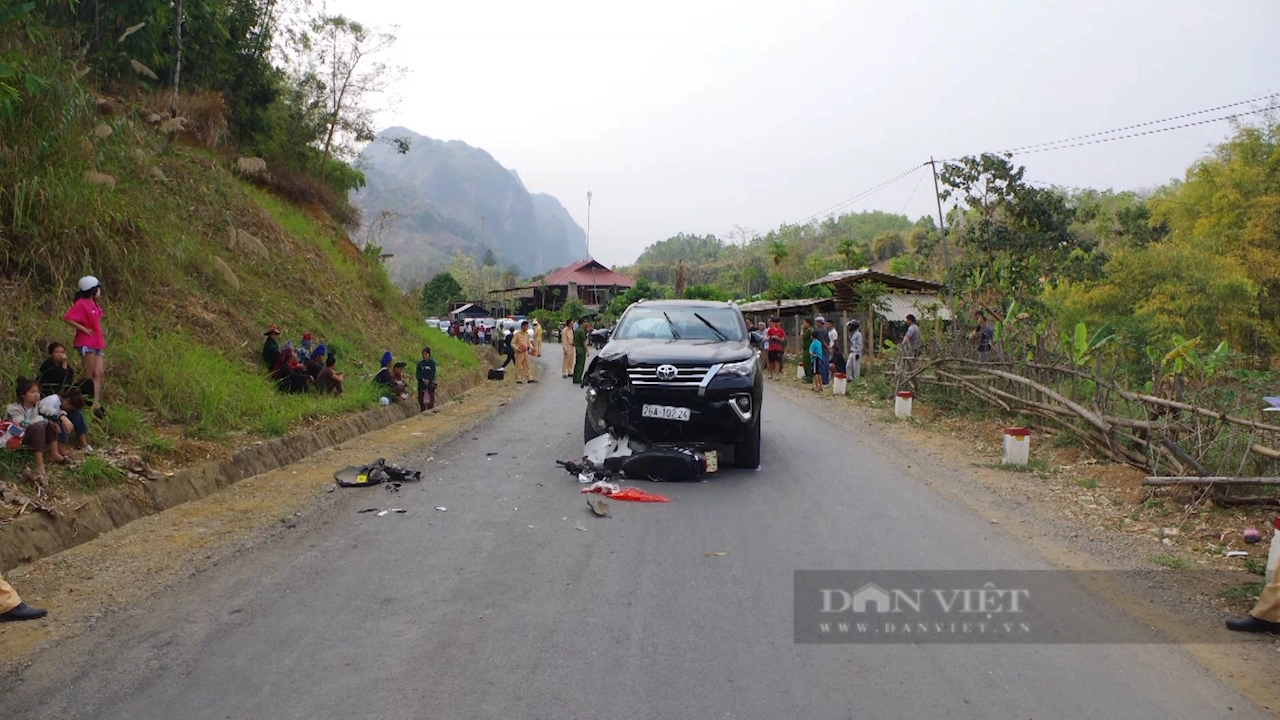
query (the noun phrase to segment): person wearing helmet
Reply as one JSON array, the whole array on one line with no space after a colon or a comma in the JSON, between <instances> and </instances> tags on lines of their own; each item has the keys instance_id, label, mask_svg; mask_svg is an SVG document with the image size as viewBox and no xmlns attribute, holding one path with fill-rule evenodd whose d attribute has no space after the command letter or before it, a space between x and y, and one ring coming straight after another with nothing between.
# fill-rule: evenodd
<instances>
[{"instance_id":1,"label":"person wearing helmet","mask_svg":"<svg viewBox=\"0 0 1280 720\"><path fill-rule=\"evenodd\" d=\"M863 338L860 328L860 322L856 319L848 321L848 353L846 361L846 375L848 379L853 380L860 377L860 358L863 351Z\"/></svg>"},{"instance_id":2,"label":"person wearing helmet","mask_svg":"<svg viewBox=\"0 0 1280 720\"><path fill-rule=\"evenodd\" d=\"M73 341L73 348L82 357L84 378L91 381L96 416L103 417L102 397L103 363L105 348L105 341L101 323L103 312L96 299L101 296L101 285L95 276L84 276L78 282L78 288L73 303L61 319L76 330Z\"/></svg>"}]
</instances>

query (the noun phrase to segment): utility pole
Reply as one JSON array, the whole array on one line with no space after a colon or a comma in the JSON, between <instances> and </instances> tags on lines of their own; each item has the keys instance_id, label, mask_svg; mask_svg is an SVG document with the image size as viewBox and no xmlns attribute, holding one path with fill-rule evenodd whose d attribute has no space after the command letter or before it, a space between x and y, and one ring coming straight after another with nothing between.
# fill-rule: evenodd
<instances>
[{"instance_id":1,"label":"utility pole","mask_svg":"<svg viewBox=\"0 0 1280 720\"><path fill-rule=\"evenodd\" d=\"M953 321L957 320L954 295L952 291L948 251L946 237L946 230L943 215L940 196L940 189L936 167L936 162L932 156L928 163L932 169L935 188L935 194L944 261L945 285L949 300Z\"/></svg>"},{"instance_id":2,"label":"utility pole","mask_svg":"<svg viewBox=\"0 0 1280 720\"><path fill-rule=\"evenodd\" d=\"M590 252L590 216L592 196L592 191L587 191L587 222L586 235L588 260L591 264L592 276L592 298L595 304L599 306L599 299L596 284L595 264Z\"/></svg>"}]
</instances>

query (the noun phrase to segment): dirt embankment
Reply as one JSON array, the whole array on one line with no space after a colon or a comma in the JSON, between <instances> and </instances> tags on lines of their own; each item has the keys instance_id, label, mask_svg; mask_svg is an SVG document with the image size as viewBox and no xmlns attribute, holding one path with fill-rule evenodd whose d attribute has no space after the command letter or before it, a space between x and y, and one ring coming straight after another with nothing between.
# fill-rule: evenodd
<instances>
[{"instance_id":1,"label":"dirt embankment","mask_svg":"<svg viewBox=\"0 0 1280 720\"><path fill-rule=\"evenodd\" d=\"M878 444L888 453L910 455L909 469L922 483L997 525L1058 568L1076 570L1116 570L1114 574L1101 574L1091 590L1183 646L1204 665L1269 709L1280 709L1280 667L1274 666L1280 639L1231 633L1221 625L1225 617L1247 613L1258 595L1269 546L1273 513L1261 510L1223 509L1197 502L1189 491L1153 493L1139 484L1144 474L1130 467L1099 461L1061 439L1033 431L1031 463L1018 471L999 465L1003 422L999 417L973 418L942 413L917 397L910 420L896 420L891 404L858 388L848 398L819 395L803 383L785 379L768 386L848 431L855 441ZM1242 530L1248 526L1261 530L1263 541L1253 546L1243 543ZM1226 558L1227 551L1247 551L1247 558Z\"/></svg>"}]
</instances>

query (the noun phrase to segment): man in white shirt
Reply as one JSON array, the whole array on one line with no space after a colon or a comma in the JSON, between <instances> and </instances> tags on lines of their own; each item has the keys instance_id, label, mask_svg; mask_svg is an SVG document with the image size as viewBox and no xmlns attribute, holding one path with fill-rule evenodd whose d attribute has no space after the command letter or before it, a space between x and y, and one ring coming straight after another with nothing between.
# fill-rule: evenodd
<instances>
[{"instance_id":1,"label":"man in white shirt","mask_svg":"<svg viewBox=\"0 0 1280 720\"><path fill-rule=\"evenodd\" d=\"M855 319L848 322L849 339L848 344L848 354L846 362L846 375L850 380L860 378L860 357L863 351L863 338L860 328L860 322Z\"/></svg>"}]
</instances>

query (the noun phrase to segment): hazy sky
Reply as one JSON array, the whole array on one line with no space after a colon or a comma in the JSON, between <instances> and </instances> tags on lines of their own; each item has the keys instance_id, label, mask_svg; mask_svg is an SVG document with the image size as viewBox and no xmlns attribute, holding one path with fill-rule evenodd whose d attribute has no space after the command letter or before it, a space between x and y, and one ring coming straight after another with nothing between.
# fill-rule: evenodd
<instances>
[{"instance_id":1,"label":"hazy sky","mask_svg":"<svg viewBox=\"0 0 1280 720\"><path fill-rule=\"evenodd\" d=\"M591 252L606 263L631 262L647 245L679 232L725 234L737 224L762 232L815 214L926 160L1064 139L1280 92L1280 0L923 2L791 0L651 0L645 3L565 0L480 0L444 3L415 0L331 0L329 8L370 24L401 25L392 60L410 69L397 107L382 120L439 139L459 139L489 151L501 164L517 170L530 191L556 195L585 228L587 190L592 190ZM1019 156L1032 179L1065 185L1123 189L1149 187L1183 175L1185 167L1230 130L1226 122L1099 145ZM912 217L934 212L931 179L912 175L847 208L905 212Z\"/></svg>"}]
</instances>

